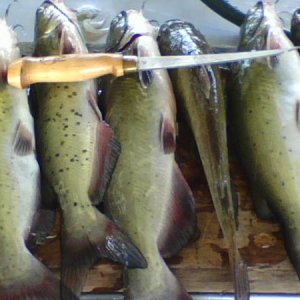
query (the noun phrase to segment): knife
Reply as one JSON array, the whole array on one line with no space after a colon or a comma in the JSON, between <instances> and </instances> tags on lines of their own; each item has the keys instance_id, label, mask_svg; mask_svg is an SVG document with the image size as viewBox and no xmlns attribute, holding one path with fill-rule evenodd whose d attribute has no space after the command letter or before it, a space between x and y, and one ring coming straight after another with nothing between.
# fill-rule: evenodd
<instances>
[{"instance_id":1,"label":"knife","mask_svg":"<svg viewBox=\"0 0 300 300\"><path fill-rule=\"evenodd\" d=\"M104 53L98 54L70 54L58 56L38 57L25 57L18 60L9 65L7 72L7 81L9 85L19 88L26 88L35 83L48 82L72 82L88 80L110 74L118 77L123 75L129 73L147 70L192 67L202 65L208 65L233 62L249 59L253 59L263 57L280 55L287 51L297 50L300 47L291 47L291 48L271 50L265 50L246 52L195 55L175 56L161 56L147 57L127 56L120 54L108 54Z\"/></svg>"}]
</instances>

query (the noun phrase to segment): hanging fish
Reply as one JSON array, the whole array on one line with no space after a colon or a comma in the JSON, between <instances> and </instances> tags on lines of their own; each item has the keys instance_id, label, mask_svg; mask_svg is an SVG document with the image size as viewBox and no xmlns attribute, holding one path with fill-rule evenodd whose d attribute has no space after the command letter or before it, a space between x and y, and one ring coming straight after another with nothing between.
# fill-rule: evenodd
<instances>
[{"instance_id":1,"label":"hanging fish","mask_svg":"<svg viewBox=\"0 0 300 300\"><path fill-rule=\"evenodd\" d=\"M48 183L58 198L63 217L63 223L61 239L62 249L62 281L78 296L82 290L89 268L101 257L108 257L129 267L146 267L146 262L142 255L125 234L105 216L96 209L95 205L99 203L105 191L120 151L120 147L114 136L112 129L103 120L96 102L96 90L94 80L78 83L39 84L34 87L37 137L39 145L38 151L41 158L42 171ZM35 56L41 56L87 52L75 15L61 2L45 1L37 11L35 29ZM63 294L62 298L67 300L72 299Z\"/></svg>"},{"instance_id":2,"label":"hanging fish","mask_svg":"<svg viewBox=\"0 0 300 300\"><path fill-rule=\"evenodd\" d=\"M196 219L193 195L174 159L174 153L176 146L176 108L174 96L170 80L166 70L156 70L149 72L142 72L138 74L128 75L113 80L106 93L107 111L107 120L114 130L116 135L122 146L122 152L120 156L107 193L106 205L114 220L127 232L146 258L148 265L146 269L125 270L126 286L125 299L163 300L168 299L192 299L169 269L162 257L169 257L177 253L187 242L193 234L196 226ZM123 50L128 54L135 53L140 56L155 56L160 55L156 40L157 30L144 17L141 12L131 10L122 12L113 19L108 37L107 49L112 52Z\"/></svg>"}]
</instances>

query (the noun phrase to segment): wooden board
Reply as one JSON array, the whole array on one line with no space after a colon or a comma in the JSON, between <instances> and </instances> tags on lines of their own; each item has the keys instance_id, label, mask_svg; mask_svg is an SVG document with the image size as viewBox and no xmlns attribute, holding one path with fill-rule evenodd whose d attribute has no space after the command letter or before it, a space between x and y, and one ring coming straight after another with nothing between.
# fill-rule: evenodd
<instances>
[{"instance_id":1,"label":"wooden board","mask_svg":"<svg viewBox=\"0 0 300 300\"><path fill-rule=\"evenodd\" d=\"M167 260L170 267L190 292L233 292L232 278L229 268L228 258L222 235L213 207L205 178L195 145L192 139L190 131L184 126L180 126L178 143L177 160L195 195L197 209L199 233L177 256ZM231 159L231 174L239 201L239 246L243 257L248 264L251 289L253 293L263 292L268 293L300 293L300 284L297 276L287 257L279 225L275 222L259 220L254 214L251 195L244 173L235 159ZM122 270L119 265L103 260L91 270L84 288L84 292L96 293L122 291ZM59 239L57 238L38 249L38 257L54 271L59 272Z\"/></svg>"}]
</instances>

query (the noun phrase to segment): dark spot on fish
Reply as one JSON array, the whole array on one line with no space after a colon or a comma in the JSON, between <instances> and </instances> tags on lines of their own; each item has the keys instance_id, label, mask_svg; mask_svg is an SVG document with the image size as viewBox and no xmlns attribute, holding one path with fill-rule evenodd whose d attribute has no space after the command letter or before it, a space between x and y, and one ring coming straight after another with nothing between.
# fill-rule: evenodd
<instances>
[{"instance_id":1,"label":"dark spot on fish","mask_svg":"<svg viewBox=\"0 0 300 300\"><path fill-rule=\"evenodd\" d=\"M76 137L76 134L72 134L73 137Z\"/></svg>"},{"instance_id":2,"label":"dark spot on fish","mask_svg":"<svg viewBox=\"0 0 300 300\"><path fill-rule=\"evenodd\" d=\"M72 95L75 96L77 95L77 92L72 92Z\"/></svg>"},{"instance_id":3,"label":"dark spot on fish","mask_svg":"<svg viewBox=\"0 0 300 300\"><path fill-rule=\"evenodd\" d=\"M72 98L72 95L68 95L68 98Z\"/></svg>"},{"instance_id":4,"label":"dark spot on fish","mask_svg":"<svg viewBox=\"0 0 300 300\"><path fill-rule=\"evenodd\" d=\"M63 140L62 142L61 140L60 145L63 146L65 142Z\"/></svg>"},{"instance_id":5,"label":"dark spot on fish","mask_svg":"<svg viewBox=\"0 0 300 300\"><path fill-rule=\"evenodd\" d=\"M56 122L56 119L54 118L52 118L52 121Z\"/></svg>"},{"instance_id":6,"label":"dark spot on fish","mask_svg":"<svg viewBox=\"0 0 300 300\"><path fill-rule=\"evenodd\" d=\"M73 205L76 206L79 204L76 202L74 202Z\"/></svg>"},{"instance_id":7,"label":"dark spot on fish","mask_svg":"<svg viewBox=\"0 0 300 300\"><path fill-rule=\"evenodd\" d=\"M64 121L68 121L70 119L66 118L65 117Z\"/></svg>"},{"instance_id":8,"label":"dark spot on fish","mask_svg":"<svg viewBox=\"0 0 300 300\"><path fill-rule=\"evenodd\" d=\"M59 171L61 174L64 170L63 169L59 169Z\"/></svg>"},{"instance_id":9,"label":"dark spot on fish","mask_svg":"<svg viewBox=\"0 0 300 300\"><path fill-rule=\"evenodd\" d=\"M75 112L75 109L72 109L69 111L74 112Z\"/></svg>"},{"instance_id":10,"label":"dark spot on fish","mask_svg":"<svg viewBox=\"0 0 300 300\"><path fill-rule=\"evenodd\" d=\"M61 155L58 153L56 153L55 156L58 157Z\"/></svg>"},{"instance_id":11,"label":"dark spot on fish","mask_svg":"<svg viewBox=\"0 0 300 300\"><path fill-rule=\"evenodd\" d=\"M285 186L285 182L282 182L281 185L284 186Z\"/></svg>"},{"instance_id":12,"label":"dark spot on fish","mask_svg":"<svg viewBox=\"0 0 300 300\"><path fill-rule=\"evenodd\" d=\"M68 89L70 87L68 85L64 85L64 89Z\"/></svg>"},{"instance_id":13,"label":"dark spot on fish","mask_svg":"<svg viewBox=\"0 0 300 300\"><path fill-rule=\"evenodd\" d=\"M80 122L76 122L76 125L80 125Z\"/></svg>"},{"instance_id":14,"label":"dark spot on fish","mask_svg":"<svg viewBox=\"0 0 300 300\"><path fill-rule=\"evenodd\" d=\"M290 152L293 152L292 149L287 150Z\"/></svg>"},{"instance_id":15,"label":"dark spot on fish","mask_svg":"<svg viewBox=\"0 0 300 300\"><path fill-rule=\"evenodd\" d=\"M66 129L70 126L66 125L65 124L64 129Z\"/></svg>"},{"instance_id":16,"label":"dark spot on fish","mask_svg":"<svg viewBox=\"0 0 300 300\"><path fill-rule=\"evenodd\" d=\"M68 137L68 134L65 134L64 137Z\"/></svg>"},{"instance_id":17,"label":"dark spot on fish","mask_svg":"<svg viewBox=\"0 0 300 300\"><path fill-rule=\"evenodd\" d=\"M285 136L281 137L286 140L288 138Z\"/></svg>"},{"instance_id":18,"label":"dark spot on fish","mask_svg":"<svg viewBox=\"0 0 300 300\"><path fill-rule=\"evenodd\" d=\"M73 162L76 161L72 158L71 160L70 158L70 162Z\"/></svg>"},{"instance_id":19,"label":"dark spot on fish","mask_svg":"<svg viewBox=\"0 0 300 300\"><path fill-rule=\"evenodd\" d=\"M251 114L253 111L251 110L247 111Z\"/></svg>"},{"instance_id":20,"label":"dark spot on fish","mask_svg":"<svg viewBox=\"0 0 300 300\"><path fill-rule=\"evenodd\" d=\"M81 151L84 153L86 153L88 151L85 149Z\"/></svg>"}]
</instances>

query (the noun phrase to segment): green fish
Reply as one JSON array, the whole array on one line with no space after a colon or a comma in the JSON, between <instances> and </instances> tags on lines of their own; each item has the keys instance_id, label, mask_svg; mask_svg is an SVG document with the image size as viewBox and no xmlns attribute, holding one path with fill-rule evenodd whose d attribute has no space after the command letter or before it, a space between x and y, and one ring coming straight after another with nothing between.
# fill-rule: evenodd
<instances>
[{"instance_id":1,"label":"green fish","mask_svg":"<svg viewBox=\"0 0 300 300\"><path fill-rule=\"evenodd\" d=\"M122 150L107 193L106 206L113 218L129 235L144 255L149 266L145 269L126 270L126 282L125 299L161 300L172 299L192 299L168 268L162 257L169 257L177 253L189 240L194 233L196 222L195 208L192 193L174 159L174 153L176 146L176 106L171 83L166 70L158 70L137 74L127 75L112 81L106 93L107 113L106 117L122 146ZM131 10L121 12L111 23L107 44L107 48L111 53L122 50L129 54L135 53L141 56L156 56L160 54L156 40L157 30L144 17L141 12Z\"/></svg>"},{"instance_id":2,"label":"green fish","mask_svg":"<svg viewBox=\"0 0 300 300\"><path fill-rule=\"evenodd\" d=\"M300 58L297 51L293 51L274 58L270 58L253 61L246 61L233 67L232 93L229 108L233 138L237 147L238 153L246 171L253 190L256 209L259 215L263 217L271 217L271 212L277 216L283 227L287 250L299 276L300 272L300 226L299 222L300 212L300 79ZM282 23L277 15L273 4L268 1L264 3L260 1L249 11L244 24L241 28L239 50L244 51L287 48L293 46L284 33Z\"/></svg>"},{"instance_id":3,"label":"green fish","mask_svg":"<svg viewBox=\"0 0 300 300\"><path fill-rule=\"evenodd\" d=\"M95 207L101 200L108 184L113 169L120 151L119 143L115 139L112 129L102 120L102 116L97 106L97 95L94 80L77 83L38 84L33 89L38 147L43 175L59 201L63 218L63 222L61 238L62 248L62 281L78 296L82 290L89 268L101 257L108 257L129 267L146 267L146 262L137 248L133 246L129 238L113 223ZM76 18L74 13L65 6L62 1L55 3L51 1L46 1L37 9L35 29L35 56L42 56L76 53L87 53ZM69 300L66 295L62 295L63 299Z\"/></svg>"},{"instance_id":4,"label":"green fish","mask_svg":"<svg viewBox=\"0 0 300 300\"><path fill-rule=\"evenodd\" d=\"M30 237L30 233L34 226L34 220L38 214L38 209L40 197L40 170L35 154L35 143L33 119L30 113L26 91L8 86L5 79L8 65L20 56L15 33L7 24L5 20L0 19L0 31L1 35L0 50L0 70L1 74L0 85L0 190L1 197L0 202L0 251L1 255L0 266L0 299L13 299L17 300L32 299L41 299L56 300L60 299L59 294L60 282L43 264L30 253L25 244Z\"/></svg>"},{"instance_id":5,"label":"green fish","mask_svg":"<svg viewBox=\"0 0 300 300\"><path fill-rule=\"evenodd\" d=\"M194 136L202 162L219 222L221 226L225 240L229 249L229 256L231 265L235 279L236 299L248 299L249 290L246 266L243 263L239 254L237 246L235 214L231 186L227 146L225 103L223 88L218 68L213 66L208 66L204 67L175 69L169 72L171 78L178 104L184 112L185 116ZM212 52L204 37L192 24L178 20L170 20L161 26L158 39L161 52L164 55L196 55L207 54Z\"/></svg>"}]
</instances>

